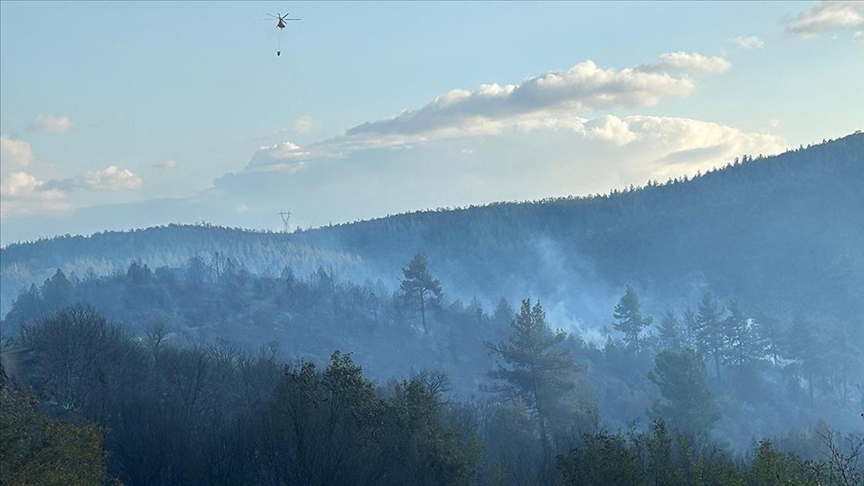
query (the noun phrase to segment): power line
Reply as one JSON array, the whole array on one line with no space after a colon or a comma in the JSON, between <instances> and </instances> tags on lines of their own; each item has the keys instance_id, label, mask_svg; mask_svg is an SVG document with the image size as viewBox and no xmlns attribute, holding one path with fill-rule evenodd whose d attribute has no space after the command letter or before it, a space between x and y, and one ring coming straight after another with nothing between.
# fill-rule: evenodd
<instances>
[{"instance_id":1,"label":"power line","mask_svg":"<svg viewBox=\"0 0 864 486\"><path fill-rule=\"evenodd\" d=\"M283 211L278 213L280 215L283 222L283 232L288 233L290 228L289 223L289 219L292 213L287 211Z\"/></svg>"}]
</instances>

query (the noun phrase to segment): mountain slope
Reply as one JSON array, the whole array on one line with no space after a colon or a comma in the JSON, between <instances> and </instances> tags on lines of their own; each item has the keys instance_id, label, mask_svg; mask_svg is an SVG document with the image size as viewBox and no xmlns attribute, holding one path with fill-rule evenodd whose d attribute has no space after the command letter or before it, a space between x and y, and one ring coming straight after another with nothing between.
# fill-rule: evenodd
<instances>
[{"instance_id":1,"label":"mountain slope","mask_svg":"<svg viewBox=\"0 0 864 486\"><path fill-rule=\"evenodd\" d=\"M851 320L864 320L864 307L859 298L864 287L864 134L858 134L773 157L749 159L698 177L595 197L558 199L526 203L503 203L453 210L425 211L289 234L253 232L202 226L169 226L129 232L109 232L86 237L64 237L8 246L0 251L3 311L22 287L45 280L57 267L83 276L90 268L101 274L125 268L133 258L154 267L182 265L189 257L221 251L254 272L276 274L287 264L298 274L309 273L321 264L351 279L377 278L394 288L400 269L417 250L427 252L432 270L451 295L479 296L490 302L503 295L513 299L530 296L560 305L565 313L580 319L595 317L594 308L607 314L609 303L627 282L640 287L649 305L675 299L690 299L706 290L756 306L791 314L802 311Z\"/></svg>"}]
</instances>

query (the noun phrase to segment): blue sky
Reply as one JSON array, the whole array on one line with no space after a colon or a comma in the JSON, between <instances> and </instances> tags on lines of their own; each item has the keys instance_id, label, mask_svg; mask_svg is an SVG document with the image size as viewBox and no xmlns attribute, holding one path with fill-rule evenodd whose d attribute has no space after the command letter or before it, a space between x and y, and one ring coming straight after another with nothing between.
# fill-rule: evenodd
<instances>
[{"instance_id":1,"label":"blue sky","mask_svg":"<svg viewBox=\"0 0 864 486\"><path fill-rule=\"evenodd\" d=\"M746 2L695 3L603 2L321 2L0 2L0 243L43 237L201 220L217 224L267 229L280 228L279 210L292 210L294 223L306 227L427 208L588 193L706 170L744 153L773 153L864 129L864 3ZM280 33L266 13L286 13L303 18Z\"/></svg>"}]
</instances>

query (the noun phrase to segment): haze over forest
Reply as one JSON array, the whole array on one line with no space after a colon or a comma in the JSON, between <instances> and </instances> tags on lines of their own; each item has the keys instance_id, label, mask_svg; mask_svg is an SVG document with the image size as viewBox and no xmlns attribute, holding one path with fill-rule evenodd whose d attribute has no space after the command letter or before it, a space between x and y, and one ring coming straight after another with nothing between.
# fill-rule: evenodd
<instances>
[{"instance_id":1,"label":"haze over forest","mask_svg":"<svg viewBox=\"0 0 864 486\"><path fill-rule=\"evenodd\" d=\"M583 3L291 4L291 25L283 31L248 13L274 6L220 2L202 18L197 5L155 3L152 12L134 4L63 4L47 15L81 21L51 32L60 62L37 66L27 59L50 45L17 22L36 7L2 1L0 149L0 484L268 484L685 485L864 484L864 100L864 8L860 2L667 4L628 4L613 16L607 6ZM70 52L90 48L85 71L70 68ZM68 83L59 96L44 87L69 71ZM362 15L378 30L359 36L355 19ZM205 43L191 35L221 27L220 35ZM616 31L625 50L595 38ZM662 42L642 29L648 24L670 33ZM409 18L440 18L419 30ZM203 61L223 66L202 79ZM140 28L118 36L133 14ZM587 46L576 60L564 45ZM272 100L288 85L290 103ZM207 29L178 19L211 21ZM136 52L138 65L116 52Z\"/></svg>"}]
</instances>

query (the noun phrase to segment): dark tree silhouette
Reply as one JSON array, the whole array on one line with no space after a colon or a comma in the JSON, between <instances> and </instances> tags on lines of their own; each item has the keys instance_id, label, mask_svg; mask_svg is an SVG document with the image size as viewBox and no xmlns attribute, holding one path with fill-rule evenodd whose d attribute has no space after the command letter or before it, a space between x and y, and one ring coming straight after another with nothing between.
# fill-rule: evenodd
<instances>
[{"instance_id":1,"label":"dark tree silhouette","mask_svg":"<svg viewBox=\"0 0 864 486\"><path fill-rule=\"evenodd\" d=\"M571 393L576 390L580 373L586 368L576 364L569 350L561 345L568 335L560 330L553 332L546 321L546 315L538 301L532 308L530 299L525 299L511 326L512 332L508 342L486 343L490 353L501 360L497 369L487 374L498 383L490 390L500 393L507 399L522 401L538 420L541 444L545 460L550 460L548 422L555 414L560 412L566 400L570 406L583 400Z\"/></svg>"},{"instance_id":2,"label":"dark tree silhouette","mask_svg":"<svg viewBox=\"0 0 864 486\"><path fill-rule=\"evenodd\" d=\"M659 387L663 400L654 404L651 413L668 420L681 430L694 435L703 435L711 431L720 416L720 412L711 393L705 384L706 372L704 362L692 349L687 348L678 353L666 349L656 356L654 370L649 373L648 378Z\"/></svg>"},{"instance_id":3,"label":"dark tree silhouette","mask_svg":"<svg viewBox=\"0 0 864 486\"><path fill-rule=\"evenodd\" d=\"M641 313L639 300L637 295L632 287L628 285L625 292L614 309L614 316L615 320L613 327L624 334L624 341L628 348L632 349L635 353L639 354L639 343L641 330L652 323L653 318L649 316L643 316Z\"/></svg>"},{"instance_id":4,"label":"dark tree silhouette","mask_svg":"<svg viewBox=\"0 0 864 486\"><path fill-rule=\"evenodd\" d=\"M427 259L425 253L417 253L404 269L399 292L400 301L406 306L420 313L424 333L428 333L426 311L440 306L442 295L440 281L432 277L427 266Z\"/></svg>"}]
</instances>

